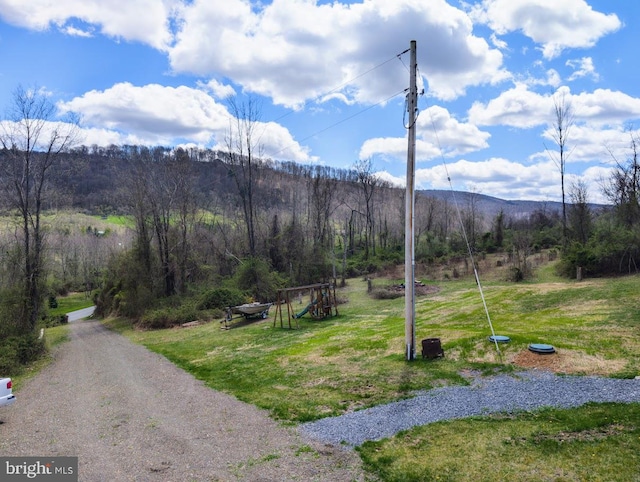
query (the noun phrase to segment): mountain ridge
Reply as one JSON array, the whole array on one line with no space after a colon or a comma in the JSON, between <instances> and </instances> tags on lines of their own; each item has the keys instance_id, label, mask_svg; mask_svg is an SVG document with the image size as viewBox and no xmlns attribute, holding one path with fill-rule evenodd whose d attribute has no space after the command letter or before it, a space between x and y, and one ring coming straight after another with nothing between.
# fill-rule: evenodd
<instances>
[{"instance_id":1,"label":"mountain ridge","mask_svg":"<svg viewBox=\"0 0 640 482\"><path fill-rule=\"evenodd\" d=\"M537 211L541 211L549 214L562 212L562 203L557 201L512 200L507 200L483 194L464 191L440 190L426 189L428 190L418 190L417 193L427 196L457 204L460 209L467 209L470 205L475 204L475 209L484 214L494 217L501 211L506 215L516 219L524 218ZM589 203L589 207L593 210L600 210L608 207L608 205ZM567 202L567 207L571 204Z\"/></svg>"}]
</instances>

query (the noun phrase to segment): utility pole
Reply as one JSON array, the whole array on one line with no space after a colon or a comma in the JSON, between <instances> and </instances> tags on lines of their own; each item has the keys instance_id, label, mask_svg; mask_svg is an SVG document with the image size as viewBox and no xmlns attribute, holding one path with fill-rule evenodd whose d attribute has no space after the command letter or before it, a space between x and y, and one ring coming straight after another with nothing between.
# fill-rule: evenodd
<instances>
[{"instance_id":1,"label":"utility pole","mask_svg":"<svg viewBox=\"0 0 640 482\"><path fill-rule=\"evenodd\" d=\"M417 70L416 41L412 40L410 44L410 86L407 98L408 122L408 144L406 186L405 237L405 334L406 356L408 361L414 360L416 340L415 331L415 266L414 243L414 216L415 194L415 154L416 136L415 127L417 116L417 85L416 78Z\"/></svg>"}]
</instances>

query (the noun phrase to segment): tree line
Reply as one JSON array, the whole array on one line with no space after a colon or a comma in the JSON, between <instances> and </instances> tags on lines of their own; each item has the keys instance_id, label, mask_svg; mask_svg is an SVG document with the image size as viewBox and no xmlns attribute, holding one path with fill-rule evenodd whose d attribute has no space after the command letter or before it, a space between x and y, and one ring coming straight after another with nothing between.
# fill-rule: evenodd
<instances>
[{"instance_id":1,"label":"tree line","mask_svg":"<svg viewBox=\"0 0 640 482\"><path fill-rule=\"evenodd\" d=\"M5 222L1 234L0 331L4 338L29 339L25 346L32 346L37 328L46 317L46 299L62 292L84 290L94 293L97 306L103 313L114 312L139 321L161 305L165 318L170 310L180 313L186 299L198 299L190 306L212 307L240 298L271 302L278 288L366 275L401 264L404 258L404 191L376 177L371 160L358 160L349 170L265 159L255 129L259 113L253 105L234 105L235 124L231 124L224 149L210 149L134 146L74 146L76 123L51 123L52 107L39 92L19 89L14 97L14 117L0 131L0 194ZM530 275L529 255L544 249L556 249L562 258L558 269L567 276L574 276L578 266L591 276L636 272L640 238L640 179L636 149L638 140L632 137L629 159L619 162L602 188L612 205L596 213L589 205L587 188L581 184L569 187L570 202L560 212L540 209L518 219L503 211L489 215L478 208L478 196L469 196L463 206L417 192L415 209L416 264L432 264L473 254L500 252L507 253L514 281ZM120 229L68 226L53 221L44 223L45 215L71 209L102 218L119 215L129 223Z\"/></svg>"}]
</instances>

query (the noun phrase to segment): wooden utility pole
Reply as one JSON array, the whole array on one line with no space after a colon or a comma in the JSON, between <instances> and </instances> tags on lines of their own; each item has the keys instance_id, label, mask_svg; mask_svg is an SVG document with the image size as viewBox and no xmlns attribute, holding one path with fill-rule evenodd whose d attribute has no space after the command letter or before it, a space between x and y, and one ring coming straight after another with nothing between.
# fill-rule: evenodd
<instances>
[{"instance_id":1,"label":"wooden utility pole","mask_svg":"<svg viewBox=\"0 0 640 482\"><path fill-rule=\"evenodd\" d=\"M408 361L414 360L416 340L415 331L415 266L414 243L414 216L415 194L415 156L417 107L417 85L416 78L417 70L416 41L412 40L410 44L410 86L407 98L408 122L408 144L406 186L405 238L405 334L406 356Z\"/></svg>"}]
</instances>

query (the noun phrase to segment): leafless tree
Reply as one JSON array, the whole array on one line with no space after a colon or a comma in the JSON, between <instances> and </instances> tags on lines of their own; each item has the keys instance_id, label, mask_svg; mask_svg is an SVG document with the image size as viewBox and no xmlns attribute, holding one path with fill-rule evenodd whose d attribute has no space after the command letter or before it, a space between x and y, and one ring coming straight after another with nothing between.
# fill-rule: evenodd
<instances>
[{"instance_id":1,"label":"leafless tree","mask_svg":"<svg viewBox=\"0 0 640 482\"><path fill-rule=\"evenodd\" d=\"M249 252L252 257L256 254L256 222L257 214L256 210L255 189L259 174L259 165L262 148L256 131L258 127L261 115L260 105L255 99L250 98L244 103L239 102L236 98L232 97L228 102L229 109L231 114L230 125L226 141L228 160L241 202L246 229Z\"/></svg>"},{"instance_id":2,"label":"leafless tree","mask_svg":"<svg viewBox=\"0 0 640 482\"><path fill-rule=\"evenodd\" d=\"M435 222L437 207L437 201L434 197L424 196L416 196L416 211L415 233L416 245L419 245L422 236L425 235L433 231Z\"/></svg>"},{"instance_id":3,"label":"leafless tree","mask_svg":"<svg viewBox=\"0 0 640 482\"><path fill-rule=\"evenodd\" d=\"M592 214L588 202L588 190L586 185L583 181L579 181L570 185L570 192L571 206L569 210L569 222L573 236L579 243L586 244L590 236L592 224Z\"/></svg>"},{"instance_id":4,"label":"leafless tree","mask_svg":"<svg viewBox=\"0 0 640 482\"><path fill-rule=\"evenodd\" d=\"M466 207L462 213L462 221L464 230L466 234L467 249L468 249L473 253L475 253L478 234L481 228L483 222L483 218L479 208L479 194L474 191L469 193L467 200Z\"/></svg>"},{"instance_id":5,"label":"leafless tree","mask_svg":"<svg viewBox=\"0 0 640 482\"><path fill-rule=\"evenodd\" d=\"M616 164L609 179L604 181L602 187L604 194L616 208L619 218L625 227L630 227L640 222L640 160L638 156L639 143L638 138L632 135L630 145L630 156L626 162L620 162L616 157L611 154Z\"/></svg>"},{"instance_id":6,"label":"leafless tree","mask_svg":"<svg viewBox=\"0 0 640 482\"><path fill-rule=\"evenodd\" d=\"M559 170L561 179L562 210L563 246L566 250L568 237L567 220L566 195L565 185L566 163L570 155L567 145L571 129L574 123L574 113L571 102L566 98L566 90L553 96L554 108L554 119L552 125L552 136L559 150L558 155L551 155Z\"/></svg>"},{"instance_id":7,"label":"leafless tree","mask_svg":"<svg viewBox=\"0 0 640 482\"><path fill-rule=\"evenodd\" d=\"M141 148L129 153L127 157L128 164L127 169L122 172L123 177L120 184L120 192L121 204L133 218L135 223L135 235L132 254L140 277L136 277L136 288L140 289L144 288L149 292L153 292L154 280L152 242L154 232L151 208L148 200L151 189L151 183L149 178L152 167L150 163L150 154L146 148Z\"/></svg>"},{"instance_id":8,"label":"leafless tree","mask_svg":"<svg viewBox=\"0 0 640 482\"><path fill-rule=\"evenodd\" d=\"M189 263L192 251L191 239L195 227L198 211L198 207L194 185L194 178L192 166L195 161L195 153L186 151L178 148L174 154L171 166L172 177L175 183L176 200L175 204L176 216L176 261L178 274L177 281L177 290L183 294L186 290L186 285L190 277Z\"/></svg>"},{"instance_id":9,"label":"leafless tree","mask_svg":"<svg viewBox=\"0 0 640 482\"><path fill-rule=\"evenodd\" d=\"M334 179L324 176L320 170L317 170L314 176L309 179L309 193L310 197L309 208L309 218L310 229L313 234L313 247L319 249L332 249L333 243L331 225L331 217L335 209L334 202L337 183Z\"/></svg>"},{"instance_id":10,"label":"leafless tree","mask_svg":"<svg viewBox=\"0 0 640 482\"><path fill-rule=\"evenodd\" d=\"M364 201L365 229L365 259L369 259L369 253L370 245L373 249L373 254L375 257L374 222L374 194L379 183L379 179L373 171L373 164L371 159L356 161L355 168L357 177L357 181L361 189Z\"/></svg>"},{"instance_id":11,"label":"leafless tree","mask_svg":"<svg viewBox=\"0 0 640 482\"><path fill-rule=\"evenodd\" d=\"M35 88L27 89L20 86L14 90L6 121L0 124L0 191L6 206L17 212L20 222L19 238L22 269L21 280L23 287L18 316L20 329L24 334L33 331L42 311L45 237L41 221L44 203L48 195L49 180L62 152L71 147L78 138L77 119L70 117L64 121L56 120L56 109L44 92Z\"/></svg>"},{"instance_id":12,"label":"leafless tree","mask_svg":"<svg viewBox=\"0 0 640 482\"><path fill-rule=\"evenodd\" d=\"M155 155L154 166L147 171L150 177L149 188L146 201L150 209L155 233L158 257L162 274L164 296L172 296L175 292L176 272L172 260L171 224L174 211L174 204L178 195L178 186L168 159L160 159Z\"/></svg>"}]
</instances>

